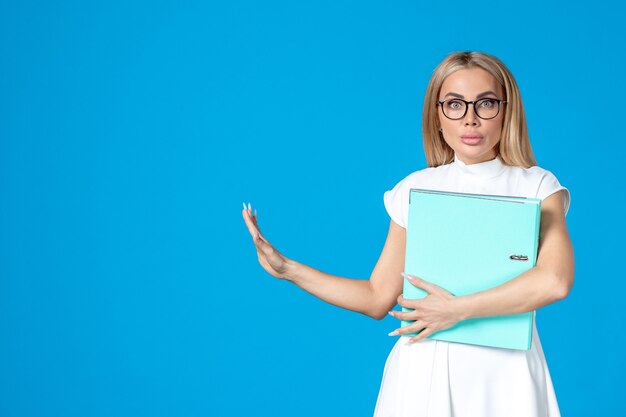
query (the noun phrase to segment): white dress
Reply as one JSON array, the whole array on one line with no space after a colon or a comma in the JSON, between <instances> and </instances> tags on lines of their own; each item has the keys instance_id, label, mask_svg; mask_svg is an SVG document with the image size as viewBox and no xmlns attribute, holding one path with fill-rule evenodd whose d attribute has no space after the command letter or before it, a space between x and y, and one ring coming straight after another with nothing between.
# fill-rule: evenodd
<instances>
[{"instance_id":1,"label":"white dress","mask_svg":"<svg viewBox=\"0 0 626 417\"><path fill-rule=\"evenodd\" d=\"M385 365L374 417L561 417L556 397L536 327L535 314L533 318L533 332L531 349L527 351L486 347L426 339L409 346L407 337L400 337L390 353ZM407 224L409 190L413 188L434 189L449 191L531 197L543 199L560 190L566 190L565 209L567 214L570 200L569 190L561 185L551 172L536 166L529 168L505 165L499 157L482 163L466 165L455 156L454 162L442 166L423 169L409 175L384 194L384 204L391 218L403 228Z\"/></svg>"}]
</instances>

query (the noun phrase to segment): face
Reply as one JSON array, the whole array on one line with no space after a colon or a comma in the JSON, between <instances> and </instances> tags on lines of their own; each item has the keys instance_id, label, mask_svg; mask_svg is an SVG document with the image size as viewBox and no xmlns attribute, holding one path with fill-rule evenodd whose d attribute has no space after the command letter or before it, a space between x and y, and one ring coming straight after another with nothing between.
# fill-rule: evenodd
<instances>
[{"instance_id":1,"label":"face","mask_svg":"<svg viewBox=\"0 0 626 417\"><path fill-rule=\"evenodd\" d=\"M444 115L442 106L438 106L438 115L443 137L446 143L456 152L458 158L467 165L487 161L495 158L497 153L495 147L500 140L504 116L504 104L500 104L500 110L497 116L491 119L482 119L477 116L474 110L474 106L470 104L464 117L457 120L451 120ZM494 77L485 70L477 68L459 70L449 75L443 82L438 99L442 100L458 98L468 101L472 101L484 98L494 98L504 100L503 90Z\"/></svg>"}]
</instances>

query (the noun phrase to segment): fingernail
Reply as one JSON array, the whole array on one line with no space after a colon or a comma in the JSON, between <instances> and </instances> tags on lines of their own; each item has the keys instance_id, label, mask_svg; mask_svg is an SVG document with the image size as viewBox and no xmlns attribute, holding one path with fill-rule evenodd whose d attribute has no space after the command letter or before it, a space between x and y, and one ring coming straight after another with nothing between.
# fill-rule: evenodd
<instances>
[{"instance_id":1,"label":"fingernail","mask_svg":"<svg viewBox=\"0 0 626 417\"><path fill-rule=\"evenodd\" d=\"M245 202L243 202L243 209L246 210L247 208Z\"/></svg>"},{"instance_id":2,"label":"fingernail","mask_svg":"<svg viewBox=\"0 0 626 417\"><path fill-rule=\"evenodd\" d=\"M248 210L251 210L251 205L252 204L248 203Z\"/></svg>"},{"instance_id":3,"label":"fingernail","mask_svg":"<svg viewBox=\"0 0 626 417\"><path fill-rule=\"evenodd\" d=\"M391 332L387 335L390 336L395 336L399 335L399 332L396 330L395 330Z\"/></svg>"},{"instance_id":4,"label":"fingernail","mask_svg":"<svg viewBox=\"0 0 626 417\"><path fill-rule=\"evenodd\" d=\"M394 313L393 311L389 311L388 314L393 317L394 316L393 312Z\"/></svg>"},{"instance_id":5,"label":"fingernail","mask_svg":"<svg viewBox=\"0 0 626 417\"><path fill-rule=\"evenodd\" d=\"M254 213L254 217L257 217L257 211L255 207Z\"/></svg>"}]
</instances>

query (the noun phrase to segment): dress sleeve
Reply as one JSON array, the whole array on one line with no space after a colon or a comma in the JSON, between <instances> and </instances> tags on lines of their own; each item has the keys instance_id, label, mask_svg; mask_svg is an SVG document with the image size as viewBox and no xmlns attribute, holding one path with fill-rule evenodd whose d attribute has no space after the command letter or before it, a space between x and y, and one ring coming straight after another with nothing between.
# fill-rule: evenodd
<instances>
[{"instance_id":1,"label":"dress sleeve","mask_svg":"<svg viewBox=\"0 0 626 417\"><path fill-rule=\"evenodd\" d=\"M383 196L384 206L392 220L400 226L406 229L406 226L408 214L408 200L410 188L406 177L404 179L397 183L392 189L385 192Z\"/></svg>"},{"instance_id":2,"label":"dress sleeve","mask_svg":"<svg viewBox=\"0 0 626 417\"><path fill-rule=\"evenodd\" d=\"M570 193L568 189L560 184L556 176L549 171L546 170L544 174L541 179L538 190L537 194L537 198L540 198L542 201L554 193L561 190L566 190L564 202L564 205L565 214L566 216L569 209L570 203Z\"/></svg>"}]
</instances>

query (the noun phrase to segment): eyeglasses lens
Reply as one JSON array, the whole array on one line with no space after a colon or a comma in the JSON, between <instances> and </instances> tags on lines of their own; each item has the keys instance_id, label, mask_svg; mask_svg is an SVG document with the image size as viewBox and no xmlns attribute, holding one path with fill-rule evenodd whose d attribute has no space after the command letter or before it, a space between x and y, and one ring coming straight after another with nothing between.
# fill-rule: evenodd
<instances>
[{"instance_id":1,"label":"eyeglasses lens","mask_svg":"<svg viewBox=\"0 0 626 417\"><path fill-rule=\"evenodd\" d=\"M497 100L491 99L482 99L475 102L475 107L478 117L485 119L490 119L496 117L499 112L499 104ZM466 113L466 109L467 105L464 101L452 99L454 100L447 100L443 105L443 111L446 116L451 119L461 119Z\"/></svg>"}]
</instances>

